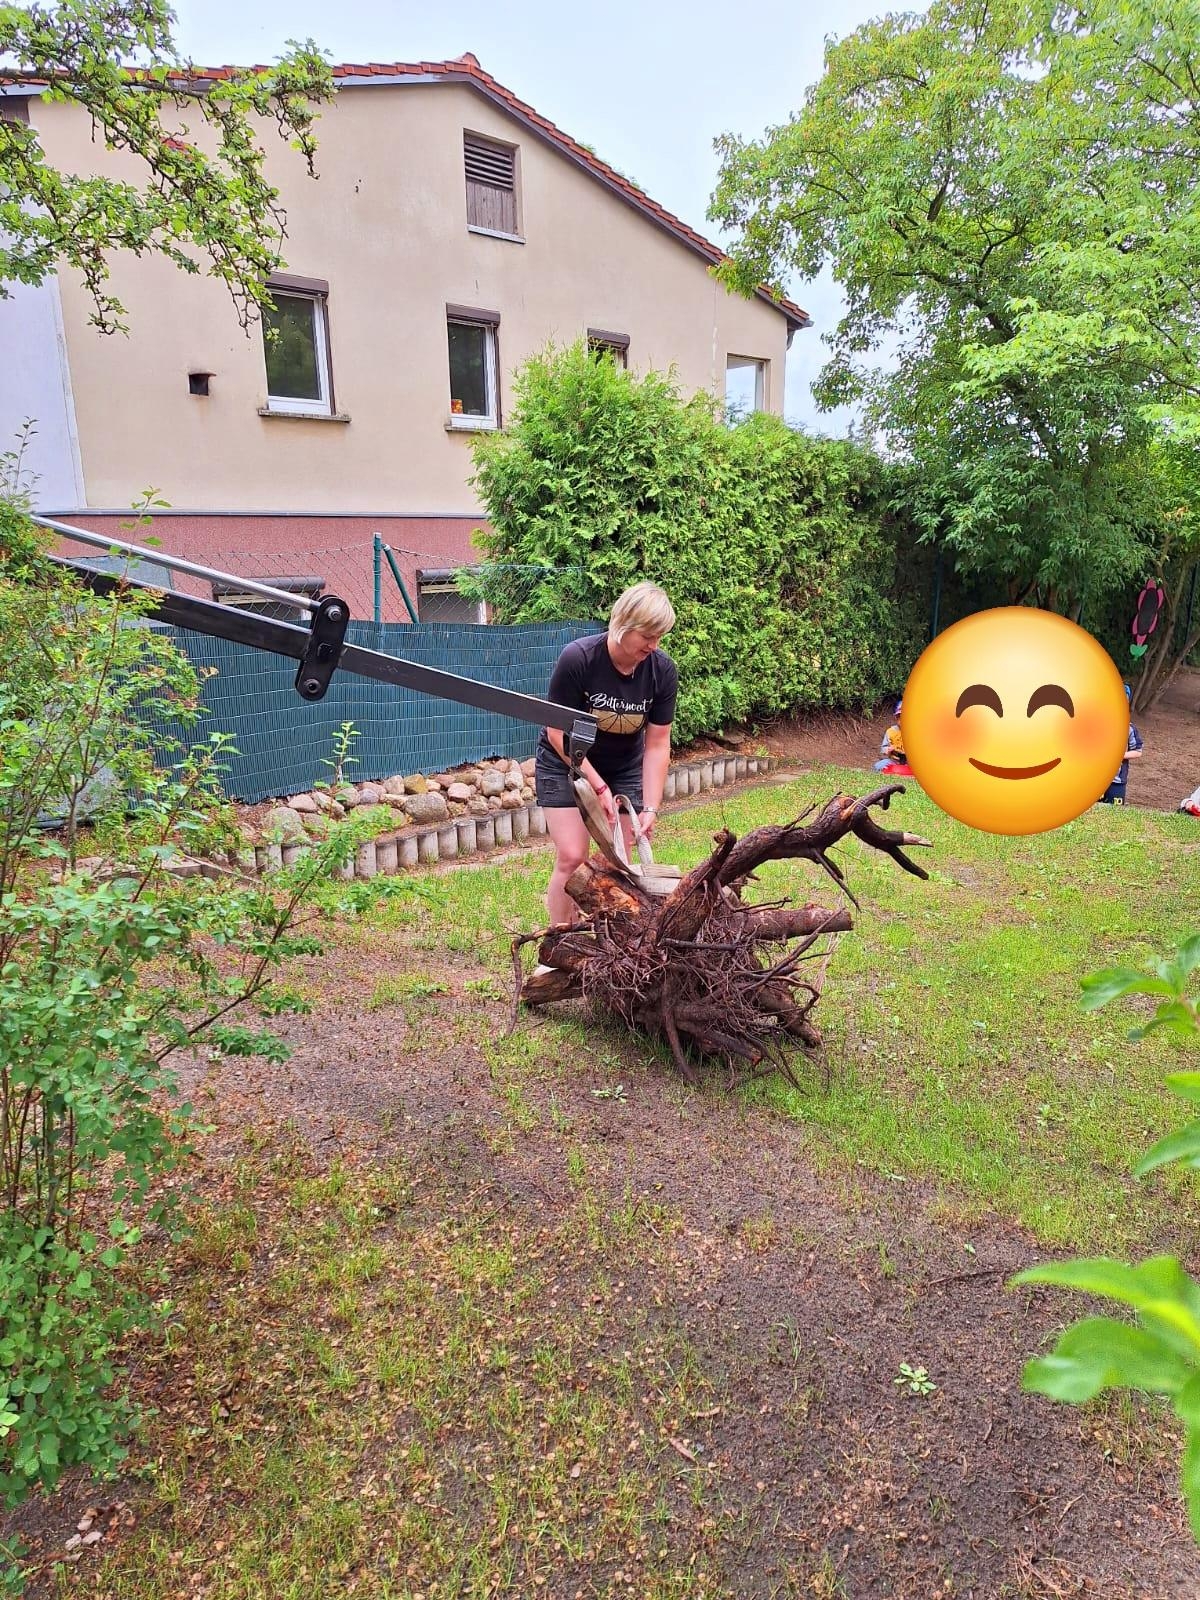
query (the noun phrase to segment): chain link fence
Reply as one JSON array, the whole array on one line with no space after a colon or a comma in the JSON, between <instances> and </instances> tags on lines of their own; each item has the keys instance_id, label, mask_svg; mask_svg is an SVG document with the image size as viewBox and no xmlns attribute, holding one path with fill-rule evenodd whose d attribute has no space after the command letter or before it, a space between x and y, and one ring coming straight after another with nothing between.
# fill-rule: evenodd
<instances>
[{"instance_id":1,"label":"chain link fence","mask_svg":"<svg viewBox=\"0 0 1200 1600\"><path fill-rule=\"evenodd\" d=\"M307 602L332 592L346 601L351 614L348 642L479 681L542 697L558 654L570 639L595 631L604 625L553 613L555 594L569 593L549 568L449 568L445 553L390 546L378 538L354 544L272 551L207 550L199 564L228 575L220 578L178 573L147 559L61 548L90 566L290 623L307 623ZM249 802L301 792L327 776L334 737L346 722L356 729L347 777L354 781L446 769L499 754L523 759L534 752L539 726L337 671L325 699L309 704L294 691L295 661L216 637L154 623L169 633L204 676L204 718L196 729L158 723L159 735L191 744L211 729L232 733L236 750L222 782L229 797ZM295 596L295 603L269 599L239 584L239 578L256 580ZM508 622L532 609L544 613L537 621ZM140 543L138 532L123 531L121 536Z\"/></svg>"}]
</instances>

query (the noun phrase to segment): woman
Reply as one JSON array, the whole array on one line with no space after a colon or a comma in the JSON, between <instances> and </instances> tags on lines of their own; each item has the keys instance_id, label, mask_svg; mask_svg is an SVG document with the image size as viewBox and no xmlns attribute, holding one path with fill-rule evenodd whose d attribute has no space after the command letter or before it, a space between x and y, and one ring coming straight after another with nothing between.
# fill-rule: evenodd
<instances>
[{"instance_id":1,"label":"woman","mask_svg":"<svg viewBox=\"0 0 1200 1600\"><path fill-rule=\"evenodd\" d=\"M612 606L607 633L571 641L560 654L549 681L548 699L595 715L598 733L580 772L596 793L611 825L616 825L615 794L626 794L639 815L640 826L650 836L657 819L670 758L670 736L678 685L677 668L658 644L674 625L675 614L667 595L654 583L643 581L627 589ZM591 841L575 797L561 730L544 728L538 742L535 780L538 803L543 807L556 858L546 899L551 925L569 924L577 919L576 908L564 889L569 876L587 857ZM632 846L628 820L623 819L627 844Z\"/></svg>"}]
</instances>

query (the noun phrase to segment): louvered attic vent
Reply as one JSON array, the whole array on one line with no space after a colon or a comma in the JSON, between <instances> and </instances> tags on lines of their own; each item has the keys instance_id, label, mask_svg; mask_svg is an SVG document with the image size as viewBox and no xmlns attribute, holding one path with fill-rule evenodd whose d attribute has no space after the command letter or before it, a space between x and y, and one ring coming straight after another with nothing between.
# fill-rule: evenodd
<instances>
[{"instance_id":1,"label":"louvered attic vent","mask_svg":"<svg viewBox=\"0 0 1200 1600\"><path fill-rule=\"evenodd\" d=\"M467 218L469 226L508 235L517 235L516 179L516 148L493 144L464 134L464 158L467 201Z\"/></svg>"}]
</instances>

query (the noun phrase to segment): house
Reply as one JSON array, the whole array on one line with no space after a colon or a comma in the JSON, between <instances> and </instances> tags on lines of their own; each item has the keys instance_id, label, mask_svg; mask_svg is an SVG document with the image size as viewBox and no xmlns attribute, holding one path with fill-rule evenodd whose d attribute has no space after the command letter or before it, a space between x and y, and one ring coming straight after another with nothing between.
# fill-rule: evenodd
<instances>
[{"instance_id":1,"label":"house","mask_svg":"<svg viewBox=\"0 0 1200 1600\"><path fill-rule=\"evenodd\" d=\"M470 535L482 516L470 483L472 434L502 426L512 404L512 373L535 350L583 338L636 370L675 368L682 387L781 412L786 348L808 315L789 301L732 295L710 274L722 252L492 78L470 54L451 61L334 67L339 92L318 123L318 181L308 179L298 159L264 131L268 176L279 187L288 218L287 271L274 279L276 340L240 328L226 288L211 278L186 276L161 258L113 257L112 286L129 313L129 333L103 336L89 322L90 300L68 275L0 301L0 449L29 415L38 423L29 459L41 513L120 536L131 506L151 486L171 507L154 514L154 533L166 550L248 575L311 579L347 595L355 615L370 614L372 536L382 534L422 617L464 606L447 582L450 569L472 559ZM50 159L71 170L120 172L124 158L95 144L84 112L0 85L0 114L32 119ZM385 569L384 615L404 618L399 592Z\"/></svg>"}]
</instances>

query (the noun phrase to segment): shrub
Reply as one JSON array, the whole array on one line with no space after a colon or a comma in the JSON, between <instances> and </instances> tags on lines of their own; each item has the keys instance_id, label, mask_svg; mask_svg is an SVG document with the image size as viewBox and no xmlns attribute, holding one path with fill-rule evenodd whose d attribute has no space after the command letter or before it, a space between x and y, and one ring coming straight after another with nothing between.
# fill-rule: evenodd
<instances>
[{"instance_id":1,"label":"shrub","mask_svg":"<svg viewBox=\"0 0 1200 1600\"><path fill-rule=\"evenodd\" d=\"M879 460L858 444L809 437L762 413L727 428L703 395L684 402L671 379L655 372L638 377L576 346L533 358L516 377L516 411L506 432L475 440L476 482L492 527L476 536L488 560L479 583L503 621L605 616L620 590L643 576L663 583L679 618L668 647L681 672L676 737L682 741L748 717L811 708L873 704L902 684L921 646L927 594L924 576L911 586L911 544L887 511L887 480Z\"/></svg>"},{"instance_id":2,"label":"shrub","mask_svg":"<svg viewBox=\"0 0 1200 1600\"><path fill-rule=\"evenodd\" d=\"M217 780L229 742L217 733L191 751L156 752L146 717L151 711L194 722L200 685L190 664L143 618L144 600L93 597L44 558L31 525L16 504L0 501L0 1305L0 1500L10 1505L78 1463L106 1472L121 1459L133 1409L118 1377L120 1340L150 1319L155 1280L137 1242L173 1224L165 1178L185 1150L189 1109L172 1101L171 1051L215 1039L224 1047L270 1052L259 1036L226 1025L230 1013L261 989L281 959L313 945L291 929L309 880L354 847L351 835L333 837L299 874L266 887L171 875L181 838L207 837L223 816ZM45 825L48 814L63 820L54 834Z\"/></svg>"}]
</instances>

